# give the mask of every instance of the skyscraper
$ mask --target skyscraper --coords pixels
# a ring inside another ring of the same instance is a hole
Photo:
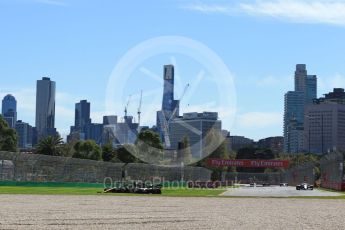
[[[8,124],[11,128],[15,128],[15,124],[17,120],[17,102],[14,96],[13,96],[9,94],[5,96],[2,101],[2,114],[4,118],[7,122]]]
[[[284,151],[288,153],[298,153],[303,140],[300,140],[300,137],[303,136],[304,110],[305,102],[304,93],[301,91],[290,91],[285,94],[284,113]]]
[[[169,148],[170,146],[170,141],[168,137],[169,135],[169,121],[179,116],[179,100],[174,100],[174,66],[172,65],[165,65],[164,68],[164,88],[163,93],[162,110],[157,112],[157,128],[162,140],[165,144],[165,146]]]
[[[308,75],[307,72],[306,65],[304,64],[298,64],[296,65],[295,78],[295,92],[304,92],[304,96],[305,98],[306,104],[312,104],[313,100],[313,99],[317,98],[317,76],[315,75]]]
[[[306,64],[297,64],[294,78],[295,84],[295,90],[289,92],[285,94],[284,107],[284,151],[288,153],[296,153],[302,151],[303,145],[303,133],[304,119],[305,115],[304,112],[306,107],[314,102],[312,101],[317,98],[317,75],[308,75],[307,73]]]
[[[28,123],[22,122],[20,119],[16,124],[15,128],[18,135],[18,146],[21,150],[22,149],[32,148],[33,144],[32,142],[33,140],[33,128]]]
[[[90,111],[90,107],[91,107],[90,103],[85,100],[81,100],[80,102],[75,104],[75,121],[74,126],[71,126],[71,129],[70,134],[67,138],[68,141],[72,140],[83,140],[87,139],[88,126],[91,124]]]
[[[297,64],[296,67],[294,81],[295,79],[295,82],[294,87],[295,85],[295,90],[293,91],[302,91],[302,93],[305,89],[305,79],[307,75],[307,71],[306,66],[305,64]]]
[[[313,100],[317,98],[317,76],[315,75],[307,75],[306,80],[306,85],[305,94],[306,105],[309,105],[313,103]]]
[[[90,103],[86,100],[82,100],[78,103],[76,103],[75,108],[75,129],[78,130],[82,130],[86,125],[91,123],[90,112]]]
[[[179,102],[178,100],[174,100],[174,66],[172,65],[165,65],[164,68],[164,88],[162,106],[162,112],[163,110],[166,114],[167,115],[172,115],[172,113],[175,109],[175,108],[179,106]]]
[[[56,83],[48,78],[43,76],[42,80],[37,80],[36,99],[36,125],[38,140],[48,136],[52,136],[57,134],[55,127],[55,99]]]

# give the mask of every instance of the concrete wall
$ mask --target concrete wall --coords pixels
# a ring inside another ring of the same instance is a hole
[[[0,152],[0,180],[15,181],[59,182],[76,182],[99,183],[103,183],[104,179],[108,177],[115,181],[121,180],[122,172],[123,163],[113,163],[98,161],[86,160],[63,157],[59,157],[31,154],[14,153],[6,152]],[[135,180],[148,180],[154,177],[170,181],[180,180],[183,174],[185,180],[209,180],[211,176],[211,171],[203,168],[193,167],[185,167],[182,171],[180,167],[167,167],[143,164],[128,164],[126,168],[128,178]]]

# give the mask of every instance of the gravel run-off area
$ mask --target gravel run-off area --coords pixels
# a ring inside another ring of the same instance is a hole
[[[264,198],[181,198],[133,196],[129,197],[119,196],[54,196],[22,195],[0,195],[0,229],[113,229],[344,229],[345,223],[345,200],[318,199]]]

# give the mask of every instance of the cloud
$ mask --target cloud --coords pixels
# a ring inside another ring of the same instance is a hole
[[[218,13],[235,15],[234,13],[244,14],[256,17],[268,17],[296,23],[308,23],[329,24],[345,26],[345,2],[338,0],[311,0],[307,1],[291,0],[273,0],[265,1],[257,0],[249,3],[227,4],[219,4],[217,5],[198,2],[183,8],[190,10],[206,13]]]
[[[283,76],[279,77],[275,76],[269,76],[258,79],[257,78],[256,85],[259,87],[280,87],[284,88],[289,87],[293,82],[293,77],[292,75],[290,76]]]
[[[240,115],[238,115],[237,121],[239,126],[243,128],[263,128],[275,126],[280,125],[282,125],[283,118],[283,114],[280,112],[251,112]]]
[[[194,3],[196,4],[191,4],[181,7],[184,9],[193,11],[197,11],[203,13],[209,14],[214,13],[228,13],[231,8],[225,6],[213,4],[199,3]]]
[[[338,73],[334,75],[327,77],[318,76],[318,88],[319,94],[324,94],[334,90],[332,89],[334,88],[345,88],[345,76],[341,74]]]
[[[37,3],[40,3],[45,4],[59,6],[67,6],[67,3],[65,1],[59,0],[33,0]]]

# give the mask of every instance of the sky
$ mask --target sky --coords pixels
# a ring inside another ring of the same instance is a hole
[[[120,118],[124,113],[124,107],[130,95],[129,113],[136,117],[141,89],[143,93],[143,125],[153,125],[156,119],[155,113],[161,106],[163,64],[174,64],[176,69],[176,99],[182,97],[185,86],[190,84],[181,106],[181,112],[219,111],[225,129],[229,130],[232,135],[241,135],[257,140],[265,137],[282,135],[283,127],[284,93],[293,89],[295,64],[307,64],[308,73],[318,75],[318,97],[336,87],[345,88],[345,1],[335,0],[311,0],[307,1],[287,0],[248,1],[214,0],[149,0],[145,1],[123,0],[0,0],[0,98],[10,93],[18,100],[18,118],[33,125],[35,121],[35,99],[36,81],[44,77],[49,77],[57,83],[56,107],[56,128],[65,137],[74,121],[74,105],[83,98],[91,102],[91,117],[94,122],[101,122],[103,115],[117,114]],[[196,44],[211,52],[211,56],[195,52],[188,53],[188,49],[177,44],[160,49],[155,46],[149,47],[149,42],[168,39],[172,40],[193,41],[189,48]],[[210,57],[217,57],[231,74],[224,74]],[[124,62],[131,52],[138,51],[143,44],[151,50],[141,51],[128,62]],[[116,97],[108,97],[112,92]],[[120,65],[122,72],[117,70]]]

